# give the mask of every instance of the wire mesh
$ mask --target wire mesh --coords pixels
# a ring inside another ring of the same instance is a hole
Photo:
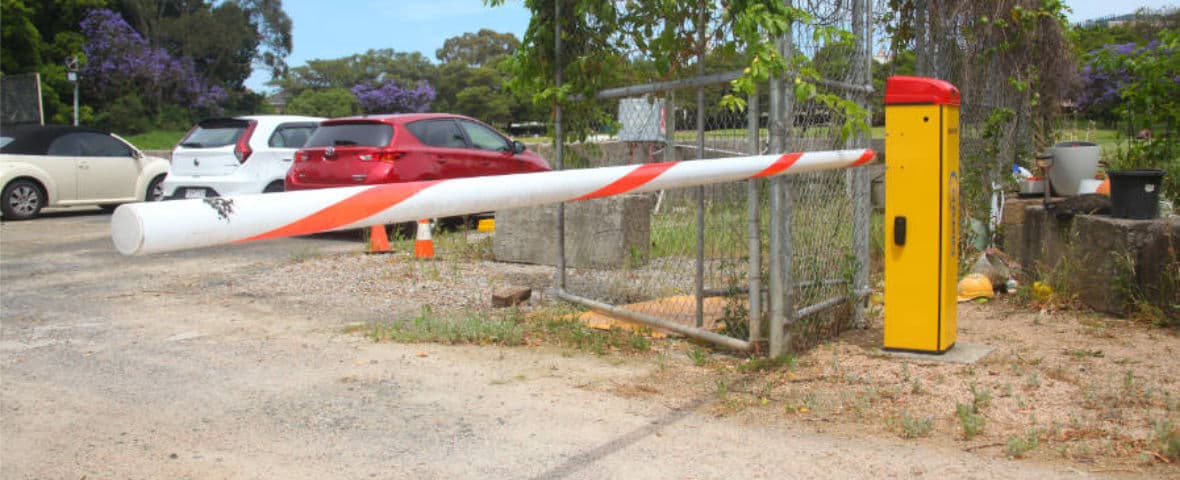
[[[765,319],[769,310],[767,284],[756,280],[768,277],[771,217],[783,214],[772,210],[765,179],[658,192],[652,204],[647,251],[636,251],[621,269],[564,268],[565,292],[618,307],[628,311],[713,330],[741,340],[750,337],[750,319]],[[841,135],[842,116],[821,102],[790,99],[784,139],[771,146],[769,125],[777,112],[758,112],[755,106],[770,104],[769,85],[759,85],[760,97],[749,101],[754,113],[721,108],[719,101],[730,85],[726,82],[704,87],[659,89],[650,95],[611,100],[612,120],[593,126],[597,134],[578,144],[565,146],[567,168],[724,158],[771,152],[776,146],[784,151],[812,151],[868,146],[865,137],[850,139]],[[792,348],[805,348],[851,324],[851,309],[857,297],[853,287],[869,261],[856,255],[854,235],[867,233],[866,218],[856,218],[858,196],[867,204],[867,188],[858,191],[846,170],[790,175],[785,182],[789,202],[792,261],[785,287],[793,292],[788,308],[798,320],[789,326]],[[849,30],[855,27],[867,38],[867,24],[854,25],[854,14],[868,15],[868,1],[813,0],[800,5],[817,16],[811,27],[793,29],[793,43],[823,74],[818,87],[848,98],[856,95],[844,86],[862,87],[868,83],[868,49],[847,41],[821,42],[810,28],[833,27]],[[750,288],[759,294],[759,310],[751,313]],[[581,55],[576,44],[561,54]],[[758,216],[751,230],[751,214]],[[763,334],[750,341],[761,343]]]

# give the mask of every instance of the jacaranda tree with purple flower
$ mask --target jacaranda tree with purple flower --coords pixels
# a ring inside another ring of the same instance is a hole
[[[366,113],[400,113],[423,112],[427,111],[436,94],[435,90],[426,81],[419,81],[415,89],[405,88],[392,81],[388,81],[378,86],[363,84],[355,85],[351,90]]]
[[[1167,170],[1165,191],[1174,197],[1180,192],[1180,28],[1162,31],[1160,38],[1144,45],[1128,44],[1112,44],[1091,52],[1084,73],[1089,86],[1079,104],[1093,108],[1103,105],[1113,105],[1121,136],[1126,143],[1121,145],[1111,167],[1119,169],[1150,168]]]
[[[197,73],[190,58],[175,58],[163,48],[152,45],[117,13],[108,9],[92,9],[81,23],[82,32],[86,39],[82,48],[87,60],[81,71],[82,83],[91,102],[117,104],[124,106],[142,105],[142,116],[158,116],[167,106],[174,105],[187,110],[200,110],[212,113],[219,112],[218,103],[225,99],[227,93],[219,86],[213,85]],[[109,114],[105,126],[136,130],[134,124],[118,124],[132,120]],[[119,112],[126,115],[134,112]]]

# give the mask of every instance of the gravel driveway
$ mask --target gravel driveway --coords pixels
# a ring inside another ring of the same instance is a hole
[[[426,302],[483,302],[496,282],[545,282],[547,269],[489,263],[468,265],[441,260],[438,277],[448,287],[415,287],[394,271],[375,274],[398,257],[363,256],[353,235],[324,235],[146,257],[119,257],[109,239],[109,216],[94,210],[64,211],[31,221],[0,224],[0,478],[285,478],[909,478],[925,474],[948,478],[1090,478],[1086,474],[1057,467],[977,455],[932,443],[863,438],[853,432],[833,433],[793,420],[752,421],[745,417],[717,418],[704,407],[717,400],[708,383],[687,381],[679,392],[643,388],[653,377],[699,377],[704,369],[675,354],[659,365],[648,358],[591,355],[539,347],[514,348],[377,343],[343,331],[347,324],[401,315]]]

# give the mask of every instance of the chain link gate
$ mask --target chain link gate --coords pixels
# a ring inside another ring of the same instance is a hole
[[[868,292],[870,212],[868,170],[862,167],[651,193],[650,250],[634,253],[621,269],[568,268],[563,245],[564,208],[558,207],[558,295],[567,300],[650,326],[668,322],[699,328],[701,339],[739,350],[763,351],[775,357],[788,350],[804,349],[863,322],[863,298]],[[600,133],[576,145],[562,145],[563,112],[556,110],[556,168],[586,167],[733,157],[756,154],[869,147],[867,135],[841,139],[842,116],[818,102],[795,100],[792,80],[759,85],[759,94],[749,97],[746,111],[733,111],[720,106],[720,99],[740,72],[706,74],[703,61],[694,78],[602,90],[596,98],[614,103],[615,123],[593,126]],[[832,57],[815,86],[854,100],[869,109],[872,0],[817,0],[802,2],[818,19],[812,26],[800,26],[779,43],[784,52],[794,50],[814,59],[824,54]],[[851,44],[831,45],[813,39],[812,27],[833,26],[853,33],[857,40]],[[576,45],[559,46],[557,55],[583,55]]]

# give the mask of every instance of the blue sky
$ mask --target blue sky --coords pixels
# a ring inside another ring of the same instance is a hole
[[[485,6],[483,0],[283,0],[283,6],[293,22],[293,50],[287,61],[291,67],[303,65],[309,60],[340,58],[372,49],[391,48],[400,52],[420,52],[430,60],[436,61],[435,52],[449,38],[486,28],[522,37],[528,25],[530,14],[521,0],[506,0],[503,6],[493,8]],[[1180,5],[1180,0],[1141,0],[1127,1],[1095,0],[1065,0],[1073,11],[1069,16],[1070,21],[1077,22],[1109,15],[1132,13],[1141,7],[1156,8]],[[270,90],[264,84],[266,77],[258,72],[247,81],[247,86],[258,91]]]

